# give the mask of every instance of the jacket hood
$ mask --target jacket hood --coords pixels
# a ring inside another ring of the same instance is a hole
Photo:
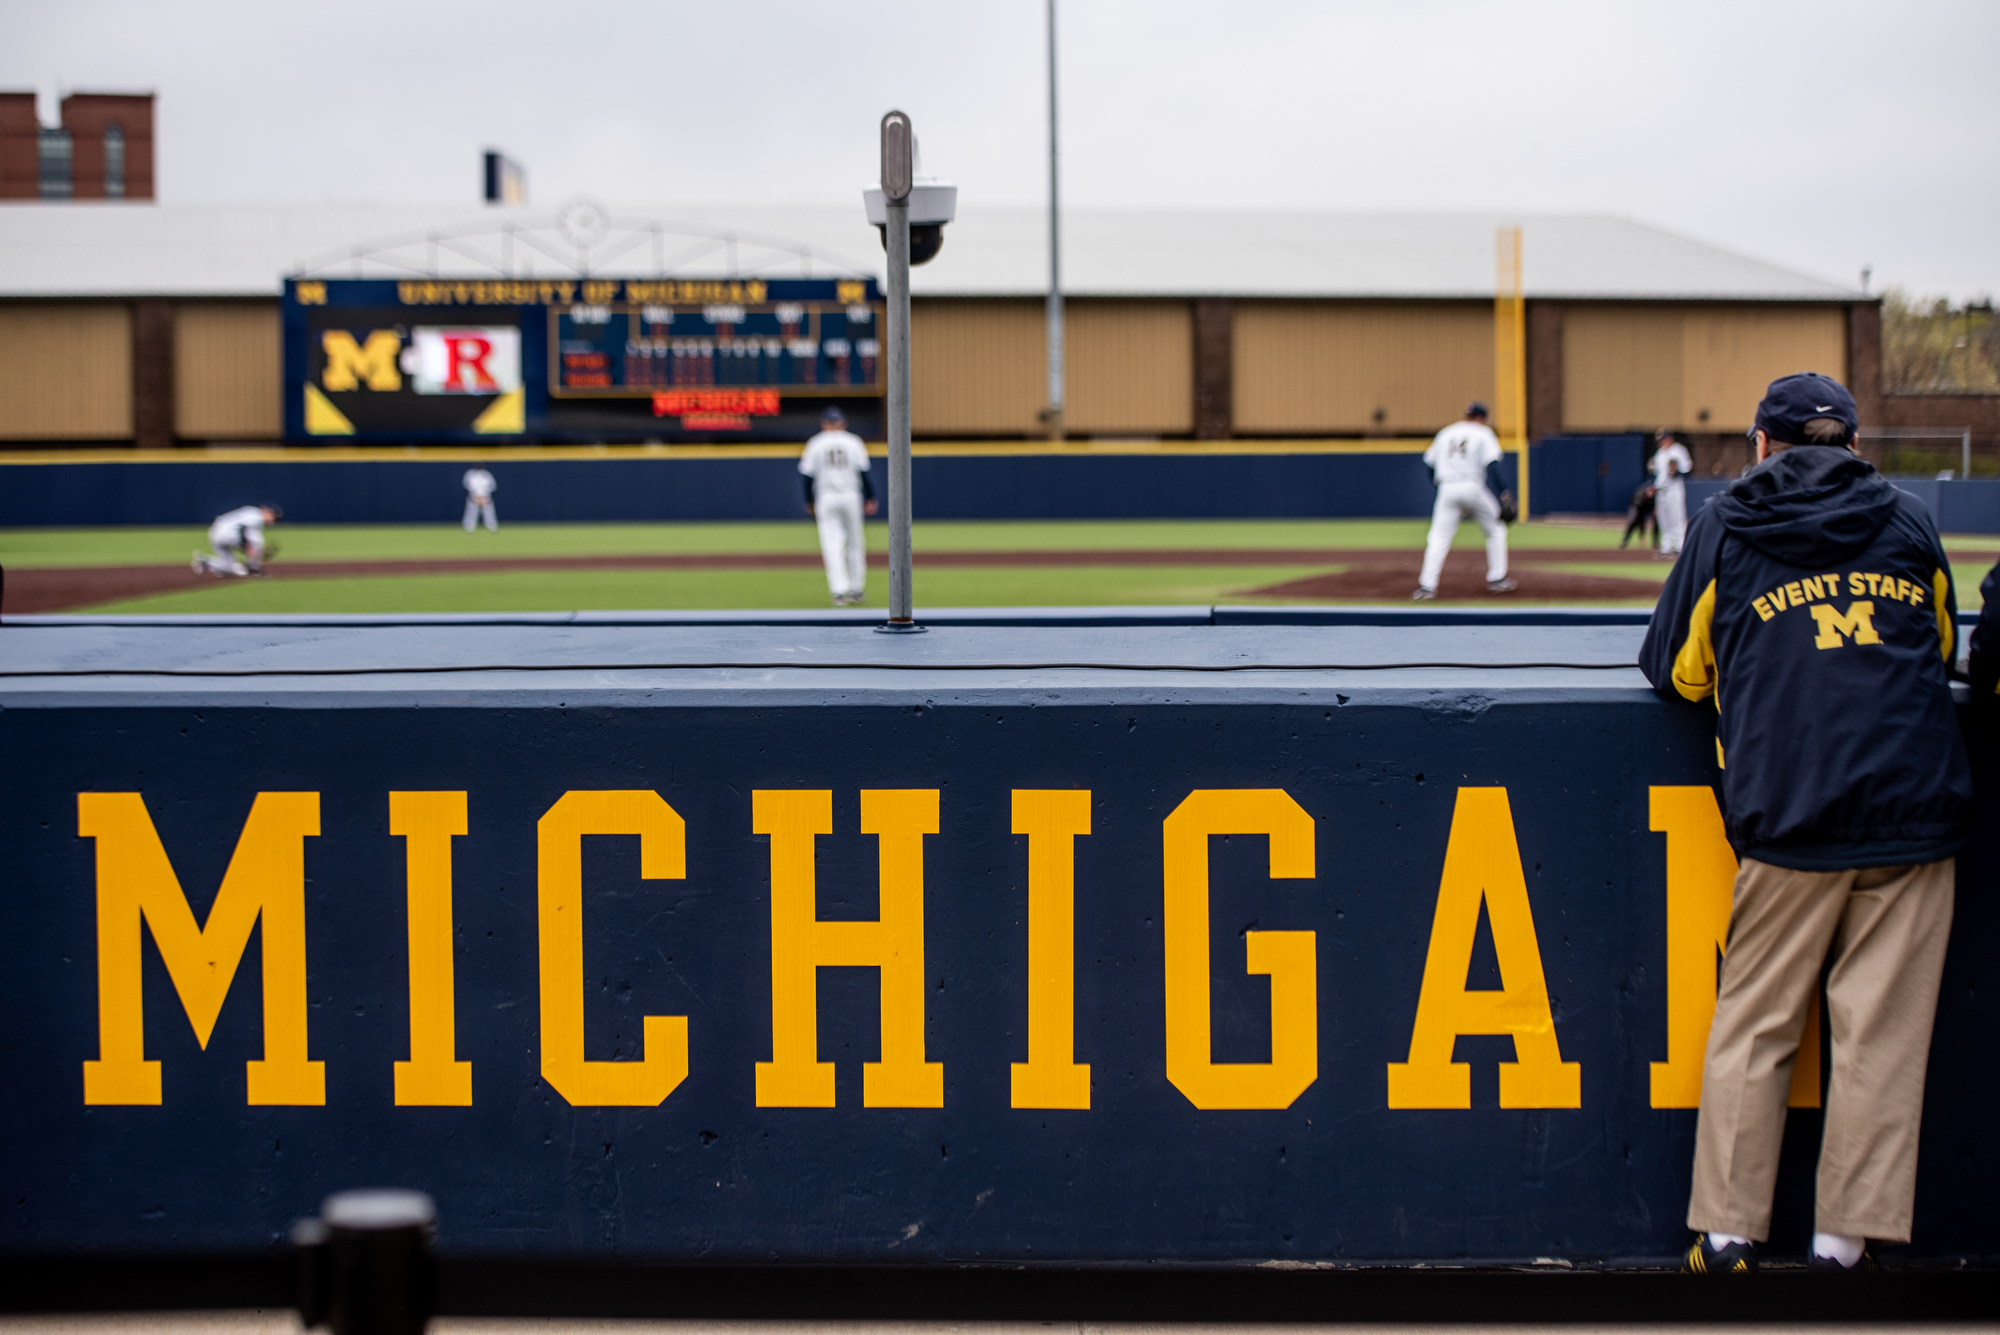
[[[1873,466],[1842,447],[1794,445],[1756,466],[1714,501],[1717,517],[1729,532],[1770,557],[1788,565],[1804,567],[1827,565],[1846,559],[1873,542],[1896,511],[1896,490]]]

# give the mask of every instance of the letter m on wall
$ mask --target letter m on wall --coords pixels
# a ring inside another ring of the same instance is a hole
[[[95,840],[100,1047],[99,1059],[83,1063],[86,1105],[162,1103],[161,1063],[144,1059],[141,922],[150,932],[200,1044],[205,1049],[252,931],[261,918],[264,1059],[247,1062],[248,1104],[324,1105],[324,1063],[307,1060],[307,1004],[304,923],[304,837],[319,834],[319,794],[310,792],[258,793],[205,924],[198,925],[139,793],[79,793],[79,835]]]

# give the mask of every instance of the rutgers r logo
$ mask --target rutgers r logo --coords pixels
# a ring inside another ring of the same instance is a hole
[[[486,364],[494,352],[492,341],[476,332],[445,332],[440,336],[446,350],[447,364],[445,383],[448,387],[466,392],[483,393],[497,391],[498,383]]]

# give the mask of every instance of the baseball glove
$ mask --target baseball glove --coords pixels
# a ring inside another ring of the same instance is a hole
[[[1515,523],[1519,517],[1513,493],[1509,490],[1501,492],[1498,498],[1499,516],[1504,524],[1511,525]]]

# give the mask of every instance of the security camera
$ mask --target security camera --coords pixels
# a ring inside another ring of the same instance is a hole
[[[953,184],[919,179],[912,187],[909,195],[910,263],[920,265],[934,258],[941,251],[944,226],[954,220],[957,189]],[[875,226],[886,251],[887,200],[881,188],[871,188],[863,192],[868,221]]]
[[[918,266],[934,258],[941,251],[943,227],[955,219],[956,187],[923,174],[920,155],[907,115],[892,111],[882,119],[883,184],[863,191],[867,220],[876,226],[885,251],[887,247],[888,202],[891,194],[908,201],[910,233],[910,263]]]

